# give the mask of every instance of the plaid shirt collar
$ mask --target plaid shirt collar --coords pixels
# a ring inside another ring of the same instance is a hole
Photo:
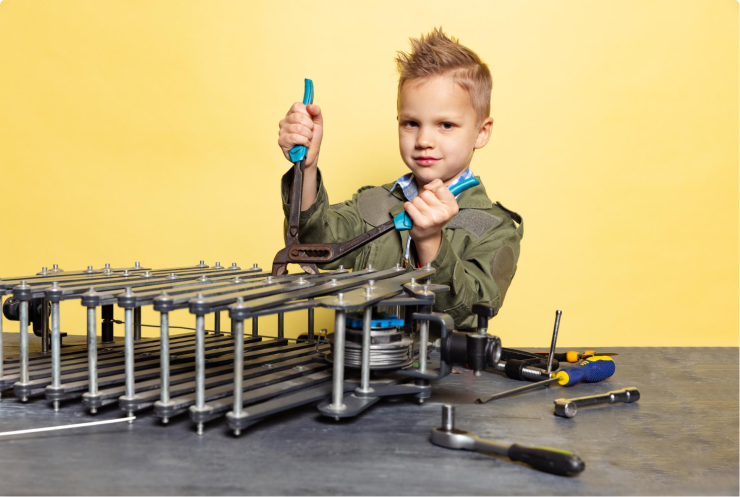
[[[390,191],[393,191],[397,186],[400,187],[407,201],[411,201],[418,196],[418,190],[417,185],[414,179],[413,173],[409,173],[397,179]],[[454,181],[446,186],[450,187],[459,182],[470,178],[474,176],[472,169],[468,168]]]

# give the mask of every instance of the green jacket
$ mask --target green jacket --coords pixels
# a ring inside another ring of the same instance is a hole
[[[437,270],[431,282],[450,286],[450,291],[436,295],[434,310],[452,315],[458,329],[473,329],[478,322],[470,307],[479,301],[489,303],[499,310],[516,270],[523,230],[522,217],[498,204],[492,204],[482,183],[460,194],[458,198],[459,212],[443,229],[444,234],[439,252],[431,266]],[[300,215],[299,235],[301,243],[330,243],[350,240],[389,220],[404,210],[405,199],[400,187],[393,188],[394,182],[378,187],[362,187],[350,200],[331,206],[319,170],[318,175],[319,192],[314,203]],[[392,231],[336,261],[318,266],[323,269],[333,269],[341,265],[348,269],[366,268],[370,263],[376,269],[387,269],[403,262],[409,231]],[[290,209],[289,193],[293,178],[292,167],[282,178],[282,197],[286,228]],[[416,255],[412,249],[408,267],[410,271],[416,267]]]

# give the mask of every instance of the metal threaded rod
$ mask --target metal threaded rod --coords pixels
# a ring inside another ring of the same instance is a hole
[[[161,349],[160,354],[160,364],[161,368],[160,375],[161,379],[160,396],[161,403],[165,404],[169,402],[170,371],[169,334],[169,312],[162,312],[160,318],[160,345]]]

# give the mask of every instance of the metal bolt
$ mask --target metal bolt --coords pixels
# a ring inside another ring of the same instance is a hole
[[[129,272],[128,270],[124,270],[123,275],[124,276],[129,276]]]
[[[216,262],[215,265],[215,267],[221,267],[220,264],[220,262]]]
[[[303,278],[302,276],[298,278],[297,282],[300,283],[304,283],[305,281],[304,276]]]
[[[272,278],[273,280],[272,276],[268,276],[266,281],[269,283],[270,282],[272,282]]]
[[[426,269],[431,269],[431,262],[428,262],[425,266]]]
[[[398,269],[402,266],[401,265],[400,263],[396,263],[395,268]]]
[[[448,404],[444,404],[442,407],[442,429],[448,432],[454,430],[455,420],[454,422],[455,410],[454,405]]]
[[[258,268],[259,268],[258,264],[256,262],[254,265],[253,263],[253,268],[257,269]]]
[[[233,280],[234,283],[238,283],[241,282],[241,278],[240,280],[239,276],[236,276]]]
[[[234,432],[233,431],[235,437],[239,437],[241,433],[241,430],[239,429],[235,429]]]
[[[243,305],[244,299],[243,297],[242,297],[238,297],[237,300],[237,304],[241,305],[242,303]]]
[[[128,413],[128,417],[130,417],[133,419],[129,419],[128,421],[128,424],[133,424],[134,419],[133,418],[133,413],[134,412],[130,411]]]
[[[59,410],[59,401],[54,401],[53,404],[53,408],[54,412],[58,412]]]
[[[106,268],[110,268],[110,263],[105,263],[104,267]],[[54,266],[56,269],[56,264]]]
[[[140,266],[140,262],[135,262],[135,267],[139,268]]]
[[[151,277],[151,275],[150,271],[145,271],[144,276],[145,277]]]
[[[56,289],[57,287],[58,289],[58,282],[52,282],[52,288]]]
[[[43,267],[42,268],[42,272],[44,273],[48,272],[48,268],[45,266]]]
[[[203,435],[203,423],[201,422],[197,424],[197,433],[199,436]]]
[[[204,260],[200,260],[199,263],[200,266],[206,265],[204,263]]]
[[[88,264],[87,269],[88,271],[92,271],[93,270],[93,266],[89,265]]]
[[[415,286],[416,285],[415,278],[411,278],[409,285],[411,286]]]
[[[338,301],[341,302],[343,301],[344,297],[343,293],[339,293],[337,296]]]
[[[369,286],[365,288],[366,292],[366,296],[371,296],[372,294],[372,287]]]
[[[53,264],[53,270],[58,270],[59,267],[58,264]]]
[[[368,264],[368,265],[367,269],[370,270],[374,269],[373,268],[372,264]]]
[[[90,411],[91,414],[96,414],[97,412],[97,408],[91,408]]]
[[[233,263],[232,264],[232,268],[236,268],[237,267],[237,263],[235,262]]]
[[[126,287],[125,290],[126,295],[131,295],[132,291],[131,287]]]
[[[162,419],[162,423],[164,424],[168,424],[169,422],[169,418],[167,417],[163,417]]]

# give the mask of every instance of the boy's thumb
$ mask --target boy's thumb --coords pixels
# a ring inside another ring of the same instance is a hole
[[[321,123],[323,120],[321,113],[321,110],[319,106],[312,104],[307,104],[306,108],[309,114],[313,117],[315,122],[317,122]]]

